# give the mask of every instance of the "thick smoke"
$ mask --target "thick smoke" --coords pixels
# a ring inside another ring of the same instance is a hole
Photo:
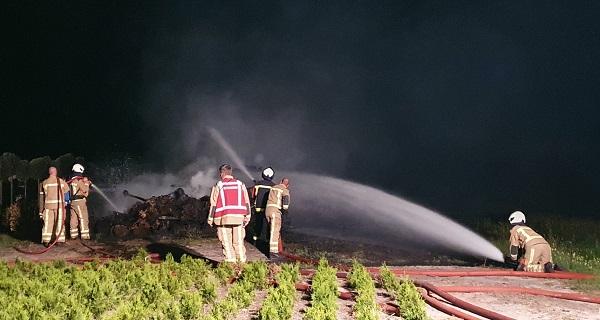
[[[216,170],[219,164],[233,161],[239,178],[251,184],[241,168],[248,167],[251,176],[258,177],[259,168],[269,165],[275,166],[279,178],[284,170],[321,173],[333,176],[347,174],[349,158],[364,153],[364,149],[383,148],[391,139],[380,140],[377,131],[390,129],[380,125],[393,120],[374,110],[362,94],[367,83],[359,75],[365,71],[348,58],[348,50],[352,50],[354,38],[338,39],[344,44],[330,49],[324,39],[315,39],[313,51],[287,44],[279,35],[260,37],[249,28],[239,35],[198,32],[197,28],[174,34],[160,32],[144,54],[147,103],[142,110],[148,125],[145,132],[154,160],[162,160],[162,174],[147,174],[134,178],[122,187],[142,197],[170,192],[179,186],[193,196],[205,195],[217,179]],[[346,239],[350,238],[381,243],[408,243],[410,239],[421,239],[421,244],[411,244],[420,248],[441,247],[463,253],[499,259],[499,252],[475,234],[428,210],[375,189],[317,175],[294,174],[292,182],[297,193],[295,227],[306,232]],[[208,128],[214,128],[225,137],[240,157],[239,161],[223,148],[223,141]],[[379,167],[380,159],[372,158],[363,167]],[[292,24],[297,22],[297,10],[286,12]],[[457,241],[460,231],[472,248]],[[452,235],[439,232],[445,227],[453,229]],[[334,50],[323,56],[321,49]],[[307,44],[313,39],[303,38]],[[359,32],[356,36],[367,38]]]

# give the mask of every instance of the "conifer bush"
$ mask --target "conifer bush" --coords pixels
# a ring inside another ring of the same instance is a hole
[[[295,284],[298,278],[299,270],[299,264],[285,264],[281,266],[281,270],[275,277],[278,286],[270,288],[259,312],[259,320],[286,320],[291,318],[294,304],[296,297],[296,293]]]
[[[356,303],[353,308],[355,318],[359,320],[373,320],[378,319],[379,308],[375,300],[375,284],[370,274],[364,266],[354,259],[351,271],[347,277],[350,287],[355,289],[359,295],[356,298]]]
[[[306,311],[304,318],[308,320],[335,320],[337,311],[338,286],[336,274],[337,270],[334,268],[329,266],[327,260],[322,258],[313,277],[312,283],[311,306]]]
[[[426,305],[413,282],[409,279],[405,278],[400,281],[390,270],[387,266],[383,265],[380,269],[380,278],[382,286],[396,301],[399,306],[401,316],[407,320],[423,320],[428,319],[426,312]]]

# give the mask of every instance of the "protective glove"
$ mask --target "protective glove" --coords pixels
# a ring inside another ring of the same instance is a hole
[[[207,224],[212,227],[213,225],[213,220],[212,218],[208,218],[207,220]]]
[[[43,219],[43,213],[41,212],[39,212],[39,217],[42,221]]]

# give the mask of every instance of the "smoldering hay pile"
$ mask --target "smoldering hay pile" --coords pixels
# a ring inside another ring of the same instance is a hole
[[[149,236],[166,236],[173,237],[207,234],[212,234],[206,224],[209,208],[209,198],[205,196],[198,199],[186,194],[183,189],[179,188],[172,193],[165,195],[155,196],[145,199],[138,197],[140,201],[136,203],[123,213],[116,212],[111,216],[103,217],[97,224],[100,233],[116,237],[120,239],[135,238],[141,238]]]

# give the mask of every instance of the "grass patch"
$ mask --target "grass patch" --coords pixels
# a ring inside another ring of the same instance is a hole
[[[11,247],[24,244],[29,244],[32,242],[28,241],[25,241],[17,239],[8,234],[0,233],[0,248],[4,248]]]
[[[570,271],[594,274],[597,278],[590,280],[582,280],[575,282],[577,289],[589,291],[594,290],[600,290],[600,221],[591,219],[577,218],[570,218],[555,216],[545,217],[541,220],[532,215],[528,220],[528,225],[545,238],[549,243],[552,249],[552,254],[554,262]],[[504,253],[508,254],[510,226],[508,223],[493,221],[489,219],[485,219],[478,222],[473,228],[493,243]]]

